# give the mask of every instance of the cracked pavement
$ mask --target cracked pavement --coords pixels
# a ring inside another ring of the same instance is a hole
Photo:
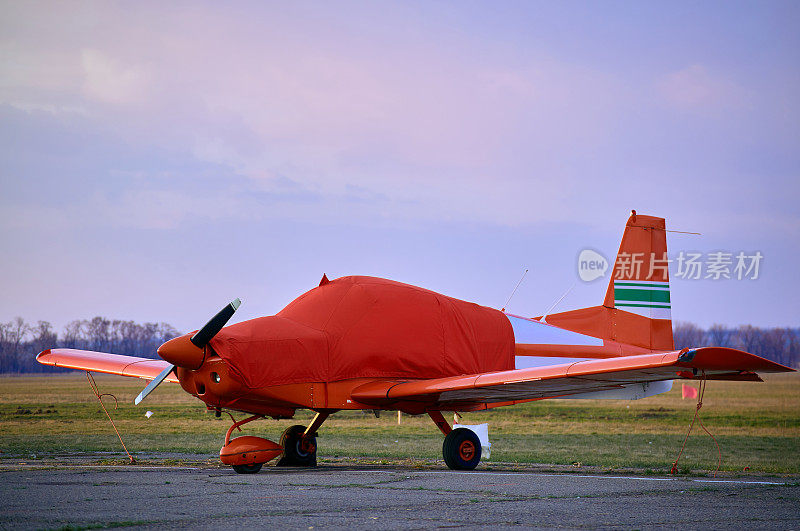
[[[455,472],[446,470],[420,470],[413,468],[327,465],[312,469],[266,467],[257,475],[240,475],[227,468],[164,466],[109,466],[105,465],[0,466],[0,528],[119,527],[174,528],[311,527],[403,529],[442,527],[487,527],[518,526],[542,528],[597,528],[724,527],[800,528],[800,483],[794,478],[710,479],[498,471]]]

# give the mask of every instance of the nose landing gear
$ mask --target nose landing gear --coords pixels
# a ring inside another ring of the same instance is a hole
[[[257,473],[262,468],[263,464],[273,459],[282,453],[283,448],[275,443],[264,438],[253,436],[243,436],[231,439],[231,435],[234,429],[240,429],[240,425],[262,418],[260,415],[255,415],[233,424],[226,433],[225,442],[220,451],[220,458],[223,463],[231,466],[237,473],[246,474]]]

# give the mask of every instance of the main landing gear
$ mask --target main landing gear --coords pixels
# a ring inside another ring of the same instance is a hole
[[[457,428],[449,433],[445,438],[443,444],[443,457],[445,462],[450,469],[457,470],[472,470],[476,468],[480,461],[481,457],[481,448],[480,441],[476,434],[471,430],[464,428]]]
[[[279,444],[283,447],[283,452],[281,457],[275,466],[284,466],[311,467],[316,466],[316,439],[315,434],[304,437],[306,427],[302,425],[293,425],[285,430],[281,436]]]
[[[430,411],[429,416],[445,435],[443,446],[443,457],[445,462],[450,469],[457,470],[474,470],[480,462],[481,456],[481,445],[478,436],[471,430],[464,428],[452,429],[439,411]]]

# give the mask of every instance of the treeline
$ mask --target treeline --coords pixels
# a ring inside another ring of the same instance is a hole
[[[90,350],[157,359],[156,349],[164,342],[182,333],[167,323],[148,323],[140,324],[133,321],[111,320],[99,316],[89,320],[75,320],[67,324],[59,335],[48,321],[39,321],[32,325],[19,317],[7,323],[0,323],[0,373],[57,372],[65,370],[42,365],[35,361],[35,355],[44,350],[57,347]],[[675,348],[706,346],[719,346],[735,348],[749,352],[791,367],[800,367],[800,328],[760,328],[748,325],[732,328],[721,325],[714,325],[707,329],[703,329],[692,323],[678,322],[673,329]]]
[[[800,367],[800,328],[761,328],[748,325],[744,325],[734,328],[716,324],[707,329],[703,329],[692,323],[680,322],[673,325],[674,345],[676,349],[688,347],[713,346],[736,348],[794,368]]]
[[[99,316],[89,320],[75,320],[68,323],[59,335],[48,321],[39,321],[32,325],[19,317],[7,323],[0,323],[0,373],[51,372],[59,372],[65,370],[39,364],[35,359],[36,354],[44,350],[57,347],[99,351],[148,358],[158,358],[156,350],[163,342],[182,334],[167,323],[148,323],[140,324],[133,321],[112,320]]]

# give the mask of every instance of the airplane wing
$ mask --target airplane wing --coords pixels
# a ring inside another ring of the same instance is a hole
[[[91,351],[71,349],[48,349],[37,355],[37,361],[43,364],[66,368],[105,373],[152,380],[171,364],[165,361]],[[168,375],[165,380],[174,383],[179,383],[178,379],[174,372]]]
[[[502,404],[546,398],[566,398],[587,393],[612,390],[662,381],[680,379],[700,379],[705,375],[706,379],[762,381],[756,372],[785,372],[794,370],[749,353],[727,348],[710,347],[696,349],[583,361],[549,366],[434,379],[390,382],[382,381],[371,382],[355,389],[351,396],[362,403],[387,405],[402,402],[417,402],[426,404],[428,408],[445,409],[449,407],[468,408],[479,405]]]

